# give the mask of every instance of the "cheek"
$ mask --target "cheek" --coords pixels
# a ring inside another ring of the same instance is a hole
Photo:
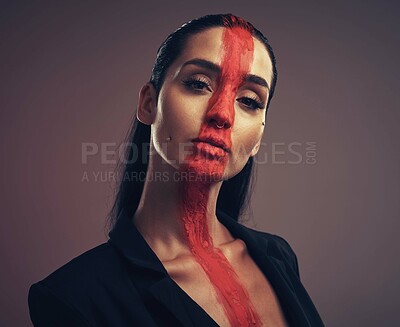
[[[168,92],[160,99],[155,125],[157,125],[157,129],[160,129],[165,137],[170,136],[179,141],[187,141],[187,137],[192,138],[197,137],[201,127],[201,123],[205,114],[207,103],[207,99],[198,96],[194,97],[187,96],[180,91],[174,88],[170,88]]]
[[[173,87],[170,87],[160,96],[158,105],[156,118],[153,126],[153,141],[156,149],[164,145],[172,156],[176,156],[180,143],[184,146],[190,142],[193,138],[197,137],[201,127],[201,115],[202,109],[207,103],[198,98],[193,99],[182,94],[182,92]],[[172,138],[172,142],[166,141],[170,137]]]
[[[247,123],[247,124],[239,126],[236,125],[236,132],[234,129],[232,135],[232,140],[234,153],[237,153],[237,156],[241,156],[245,157],[246,162],[253,149],[257,144],[259,140],[261,140],[263,133],[263,127],[261,123],[262,119],[260,118],[255,121]],[[237,121],[239,121],[240,117],[237,117]]]
[[[162,137],[166,137],[170,136],[172,132],[180,131],[181,124],[179,124],[179,112],[185,112],[182,109],[183,105],[179,99],[179,98],[167,94],[161,98],[158,104],[157,111],[156,119],[154,125],[157,132],[156,134]]]
[[[253,124],[233,131],[232,134],[232,153],[226,170],[227,178],[231,178],[242,170],[249,158],[253,149],[261,138],[263,133],[262,129],[257,124]]]

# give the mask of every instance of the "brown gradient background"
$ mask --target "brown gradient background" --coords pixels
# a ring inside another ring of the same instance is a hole
[[[279,79],[276,94],[269,112],[264,143],[259,158],[268,157],[268,163],[261,159],[253,202],[253,217],[246,223],[252,227],[281,235],[288,240],[298,255],[302,279],[327,326],[400,326],[400,318],[395,306],[399,301],[399,248],[396,239],[399,229],[399,62],[399,3],[395,1],[289,1],[239,1],[145,1],[139,4],[132,1],[65,1],[61,4],[56,2],[11,1],[1,3],[1,202],[0,326],[30,326],[27,304],[28,287],[82,252],[106,240],[105,218],[113,200],[112,182],[94,180],[92,173],[112,171],[114,165],[102,163],[100,155],[91,157],[85,165],[80,158],[82,142],[121,142],[134,115],[139,87],[148,80],[157,47],[169,33],[187,20],[207,13],[232,12],[249,20],[269,37],[278,59]],[[317,164],[306,164],[306,142],[316,142]],[[289,163],[299,158],[288,151],[290,142],[301,143],[295,149],[304,156],[299,164]],[[283,143],[275,149],[284,152],[273,157],[272,143]],[[89,173],[90,182],[81,182],[84,171]]]

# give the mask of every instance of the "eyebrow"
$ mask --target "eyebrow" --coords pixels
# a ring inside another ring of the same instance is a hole
[[[204,59],[196,58],[188,61],[184,63],[182,67],[189,65],[193,65],[209,70],[218,74],[222,73],[221,72],[221,67],[218,65],[210,61]],[[266,87],[269,91],[270,89],[269,85],[265,79],[257,75],[251,74],[246,74],[244,78],[246,80],[245,81],[259,85],[263,87]]]

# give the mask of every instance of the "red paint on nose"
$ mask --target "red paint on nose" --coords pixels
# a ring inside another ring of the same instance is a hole
[[[231,128],[234,124],[235,112],[234,106],[236,93],[243,81],[244,76],[249,72],[253,59],[254,45],[250,25],[232,15],[226,22],[223,34],[223,55],[221,63],[222,72],[219,78],[217,88],[209,100],[206,117],[197,140],[205,141],[210,140],[210,147],[219,146],[218,150],[211,150],[207,147],[196,142],[194,153],[186,158],[187,164],[185,169],[214,178],[221,179],[229,158],[229,151],[224,151],[220,148],[231,149]],[[182,216],[182,222],[187,238],[188,245],[194,257],[205,271],[217,294],[217,298],[223,309],[227,318],[232,326],[262,326],[261,321],[250,300],[249,295],[230,263],[221,251],[213,246],[213,240],[209,234],[207,222],[207,205],[210,185],[202,181],[198,183],[185,183],[182,192],[183,201]],[[210,157],[205,156],[206,151],[212,152]]]
[[[221,133],[213,127],[217,125],[221,126],[224,125],[229,131],[224,133],[225,142],[231,143],[230,140],[230,129],[234,122],[235,113],[234,108],[235,97],[238,89],[242,84],[244,76],[248,72],[253,59],[253,50],[254,46],[252,37],[248,30],[238,27],[224,30],[223,41],[224,53],[221,65],[222,71],[219,77],[217,90],[212,95],[209,101],[206,118],[207,122],[202,127],[200,135],[206,133]]]

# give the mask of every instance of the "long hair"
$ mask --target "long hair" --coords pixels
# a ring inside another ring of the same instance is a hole
[[[116,168],[117,176],[121,176],[117,190],[114,203],[109,214],[108,221],[111,228],[114,224],[123,209],[129,216],[133,216],[138,206],[144,186],[149,154],[147,148],[150,142],[150,126],[143,124],[135,117],[125,141],[128,146],[122,163],[121,159]],[[273,75],[266,109],[267,113],[275,88],[277,77],[276,60],[272,49],[266,37],[250,23],[231,14],[217,14],[215,15],[207,15],[187,22],[167,37],[158,50],[150,81],[156,90],[157,98],[162,86],[167,70],[180,54],[190,36],[196,34],[213,27],[223,27],[230,28],[238,25],[249,30],[252,35],[264,44],[272,63]],[[236,175],[228,180],[224,181],[220,190],[217,202],[217,209],[224,212],[237,221],[247,207],[252,189],[254,157],[250,157],[243,169]]]

